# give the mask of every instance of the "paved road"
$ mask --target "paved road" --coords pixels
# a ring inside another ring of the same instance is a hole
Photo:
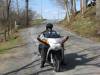
[[[38,43],[38,41],[36,39],[37,35],[45,29],[45,25],[40,25],[42,26],[36,26],[34,27],[21,30],[21,33],[20,33],[23,38],[24,42],[25,40],[26,45],[18,48],[12,49],[9,53],[2,55],[0,55],[0,75],[100,75],[100,44],[79,36],[78,36],[75,34],[68,31],[63,30],[62,28],[55,25],[54,28],[56,30],[61,34],[65,36],[67,35],[71,37],[70,38],[65,44],[65,65],[63,65],[63,69],[62,72],[57,72],[59,73],[53,72],[53,68],[47,64],[45,64],[45,67],[41,69],[40,66],[40,57],[37,55],[39,54],[37,49]]]

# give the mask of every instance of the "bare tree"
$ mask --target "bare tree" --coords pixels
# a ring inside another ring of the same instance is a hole
[[[67,19],[68,23],[70,19],[70,11],[68,3],[68,0],[52,0],[55,1],[56,4],[65,10],[66,14],[64,19]]]
[[[9,31],[10,31],[9,16],[10,17],[9,15],[10,11],[11,0],[3,0],[3,8],[2,13],[3,11],[2,16],[3,14],[2,18],[2,22],[4,30],[5,36],[5,40],[7,40],[7,35],[6,35],[8,32],[8,37],[10,37]]]
[[[70,0],[71,2],[71,11],[72,15],[75,15],[76,13],[76,0]]]
[[[10,37],[10,28],[9,19],[10,15],[9,17],[10,10],[11,0],[6,0],[6,16],[7,26],[8,38]]]
[[[9,26],[8,21],[9,23],[8,19],[9,21],[9,13],[11,0],[1,0],[2,4],[1,3],[2,7],[2,8],[1,12],[2,10],[1,16],[2,14],[1,19],[2,27],[3,27],[5,35],[5,41],[7,38],[6,39],[7,36],[6,35],[9,30]],[[8,35],[9,37],[9,32]]]
[[[14,25],[15,30],[15,32],[18,27],[17,23],[18,25],[19,16],[19,2],[20,1],[16,0],[16,10],[17,8],[16,13],[16,17]]]
[[[87,2],[86,0],[80,0],[80,1],[81,13],[84,14],[86,10]]]
[[[65,9],[66,13],[65,20],[67,18],[68,23],[70,20],[70,11],[68,3],[68,0],[64,0]]]
[[[0,27],[2,30],[1,26],[2,28],[1,21],[2,23],[3,13],[3,7],[4,3],[3,0],[0,0]]]
[[[70,21],[71,16],[74,16],[76,13],[76,0],[55,0],[57,5],[62,7],[66,12],[65,20],[66,18],[69,23]]]
[[[17,15],[19,15],[19,5],[18,0],[16,0],[17,10]]]
[[[25,0],[26,6],[26,26],[28,27],[29,26],[28,19],[28,6],[29,0]]]

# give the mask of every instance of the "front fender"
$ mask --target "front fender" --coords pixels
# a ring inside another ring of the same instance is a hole
[[[47,58],[48,58],[49,54],[53,52],[57,53],[57,51],[61,50],[62,53],[61,54],[62,61],[64,58],[64,49],[62,48],[58,50],[54,50],[50,48],[49,47],[47,54]]]

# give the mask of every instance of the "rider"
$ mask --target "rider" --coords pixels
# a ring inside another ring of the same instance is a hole
[[[58,34],[60,33],[58,33],[54,30],[52,30],[53,26],[53,24],[49,23],[46,25],[46,30],[41,33],[37,38],[40,42],[40,38],[42,41],[42,39],[47,38],[57,38],[62,37]],[[45,61],[46,63],[46,58],[47,52],[49,48],[49,45],[48,45],[41,43],[39,44],[39,48],[38,48],[41,55],[41,67],[40,65],[41,68],[44,67]],[[49,61],[49,60],[48,59],[48,61]]]

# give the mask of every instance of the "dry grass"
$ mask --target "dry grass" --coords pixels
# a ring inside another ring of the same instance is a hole
[[[97,31],[98,31],[100,27],[99,23],[100,25],[100,23],[96,21],[95,17],[96,15],[96,10],[95,12],[96,8],[95,7],[92,7],[88,8],[83,17],[80,13],[73,19],[75,20],[73,20],[69,23],[66,22],[66,20],[60,23],[60,25],[67,29],[68,29],[80,35],[80,36],[87,37],[91,39],[96,41],[100,41],[100,35],[97,35]]]
[[[22,41],[21,37],[17,37],[17,39],[15,35],[13,36],[12,37],[9,41],[8,41],[0,43],[0,54],[7,52],[10,50],[12,49],[10,48],[16,47],[14,46],[18,45],[22,43]]]

